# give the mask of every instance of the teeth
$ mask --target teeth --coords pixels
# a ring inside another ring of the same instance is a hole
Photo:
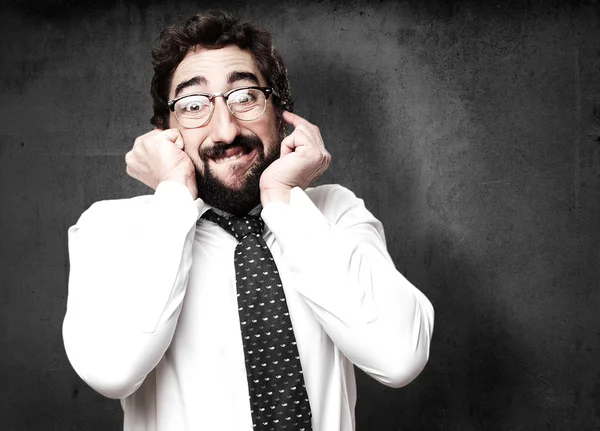
[[[228,157],[221,158],[215,159],[215,162],[219,164],[235,160],[241,157],[242,155],[241,153],[239,154]]]

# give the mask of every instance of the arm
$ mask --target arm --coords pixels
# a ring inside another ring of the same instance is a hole
[[[336,346],[355,364],[381,383],[394,387],[405,386],[420,373],[428,360],[434,313],[430,301],[397,271],[387,251],[381,225],[351,192],[339,186],[324,186],[310,191],[315,203],[299,188],[292,189],[288,205],[282,202],[272,202],[265,207],[262,215],[281,246],[285,262],[293,274],[294,285],[306,300],[317,318]]]
[[[284,258],[295,277],[297,287],[336,346],[356,365],[384,384],[395,387],[406,385],[419,374],[428,359],[430,339],[433,327],[433,309],[428,300],[397,271],[386,249],[381,224],[364,207],[363,203],[350,192],[342,188],[312,190],[317,202],[316,207],[303,191],[326,170],[330,162],[330,155],[326,150],[318,127],[295,114],[284,112],[282,117],[295,130],[281,142],[281,158],[263,172],[260,183],[263,217],[281,245]]]
[[[66,351],[72,365],[82,379],[98,392],[110,398],[123,398],[134,392],[160,360],[171,342],[185,293],[191,261],[191,251],[198,211],[187,189],[175,183],[161,183],[152,199],[137,198],[126,200],[101,202],[93,205],[69,231],[70,272],[67,311],[63,326],[63,334]]]
[[[83,380],[100,393],[110,398],[123,398],[134,392],[160,360],[171,342],[185,293],[191,261],[191,251],[198,211],[194,201],[197,193],[192,162],[182,150],[184,142],[176,129],[154,130],[137,138],[133,148],[126,156],[127,173],[155,190],[154,196],[102,202],[93,205],[69,231],[70,272],[67,311],[63,326],[63,336],[67,354],[72,365]]]

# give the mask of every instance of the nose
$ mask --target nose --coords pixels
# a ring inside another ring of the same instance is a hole
[[[211,140],[215,143],[221,143],[228,144],[232,142],[239,133],[239,125],[231,113],[225,101],[222,97],[216,97],[214,100],[214,111],[211,120],[209,124],[211,128]]]

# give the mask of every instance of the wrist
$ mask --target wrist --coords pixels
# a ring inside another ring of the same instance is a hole
[[[282,187],[276,187],[261,189],[261,203],[264,208],[268,203],[273,202],[282,202],[289,205],[290,199],[290,195],[291,187],[280,186]]]
[[[171,182],[183,185],[188,189],[193,199],[197,199],[197,191],[195,181],[195,177],[185,173],[171,173],[160,180],[159,184],[163,182]]]
[[[176,182],[181,184],[186,185],[188,180],[187,175],[186,175],[182,173],[169,173],[171,174],[165,176],[160,179],[159,183],[166,181]]]

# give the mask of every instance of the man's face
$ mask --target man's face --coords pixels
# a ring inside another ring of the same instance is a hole
[[[262,116],[252,121],[241,121],[232,116],[223,97],[216,97],[214,101],[214,109],[208,124],[194,129],[187,129],[180,125],[171,111],[169,120],[170,126],[178,128],[186,145],[184,149],[195,165],[199,197],[211,205],[234,214],[245,214],[260,202],[259,180],[262,173],[270,163],[279,157],[280,136],[278,136],[276,116],[271,97],[267,101],[266,110]],[[267,86],[250,54],[234,46],[230,46],[221,49],[211,50],[200,48],[190,52],[174,71],[169,99],[194,93],[224,93],[232,89],[247,86]]]

